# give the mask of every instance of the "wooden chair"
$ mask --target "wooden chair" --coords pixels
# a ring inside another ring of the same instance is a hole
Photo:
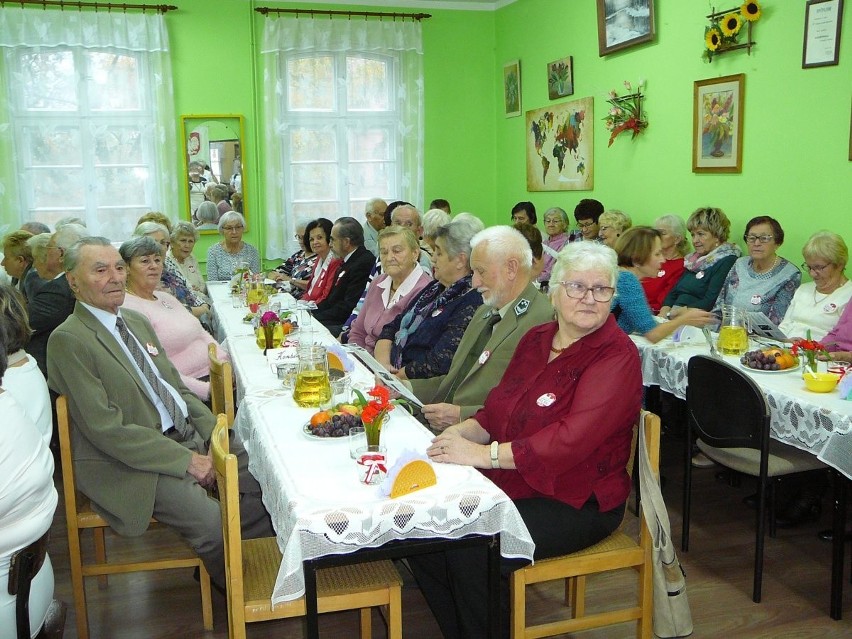
[[[623,532],[630,513],[625,508],[625,516],[619,530],[597,544],[572,554],[538,561],[513,573],[510,581],[511,595],[511,635],[513,639],[546,637],[612,625],[636,620],[636,637],[644,639],[652,638],[653,587],[652,576],[652,541],[644,519],[640,514],[640,530],[638,540]],[[638,577],[637,602],[629,607],[592,614],[585,613],[586,576],[627,568],[635,569]],[[528,625],[526,615],[526,586],[559,579],[566,579],[566,603],[571,609],[570,618],[535,625]],[[659,465],[660,419],[652,413],[646,413],[634,433],[634,445],[627,465],[628,473],[632,473],[638,433],[646,438],[652,469],[657,474]]]
[[[216,344],[211,343],[208,347],[209,375],[211,409],[214,415],[224,413],[227,417],[229,426],[233,424],[235,417],[235,409],[232,367],[230,362],[217,359],[217,353]]]
[[[229,453],[228,426],[225,414],[219,414],[211,439],[211,447],[221,505],[226,568],[229,635],[230,639],[244,639],[246,623],[301,616],[305,615],[305,597],[273,605],[270,600],[282,557],[274,537],[246,540],[241,539],[237,467],[237,457]],[[347,610],[360,609],[360,636],[364,639],[371,638],[371,606],[387,606],[388,638],[396,639],[402,638],[401,601],[401,580],[391,561],[377,561],[319,570],[317,576],[318,609],[320,613]]]
[[[755,477],[758,481],[758,507],[757,511],[753,589],[753,601],[758,604],[761,599],[766,510],[769,505],[770,536],[775,537],[775,480],[785,475],[826,469],[825,465],[812,454],[770,439],[770,409],[765,396],[759,386],[744,372],[720,360],[698,354],[689,360],[687,372],[689,383],[686,400],[689,419],[686,450],[691,452],[693,437],[698,436],[698,448],[711,460],[732,470]],[[683,506],[682,550],[688,551],[690,522],[692,466],[691,455],[686,455]]]
[[[109,527],[107,522],[93,510],[87,498],[77,493],[75,479],[70,435],[67,398],[61,395],[57,398],[56,407],[61,456],[62,475],[70,560],[71,577],[77,624],[77,635],[79,639],[88,639],[88,621],[84,577],[99,576],[99,587],[106,587],[108,574],[184,568],[198,568],[200,573],[202,608],[204,629],[213,629],[210,578],[202,562],[196,555],[189,553],[185,556],[168,558],[156,557],[128,562],[108,562],[106,555],[105,530]],[[84,563],[81,550],[82,533],[88,529],[92,530],[94,538],[95,563]],[[152,517],[151,524],[157,523]]]

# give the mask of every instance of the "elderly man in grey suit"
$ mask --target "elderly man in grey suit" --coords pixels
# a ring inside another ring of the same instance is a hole
[[[490,390],[500,381],[522,336],[532,327],[553,320],[554,311],[548,298],[532,284],[532,253],[528,242],[520,232],[508,226],[495,226],[481,231],[472,238],[471,266],[473,271],[473,284],[483,296],[483,304],[474,315],[460,342],[447,375],[431,378],[409,380],[414,393],[424,404],[422,413],[432,430],[440,431],[469,417],[481,408]]]
[[[200,556],[216,586],[225,587],[224,554],[219,504],[207,495],[205,488],[213,485],[215,479],[208,443],[216,418],[183,383],[147,320],[140,314],[121,307],[125,297],[126,266],[118,252],[105,237],[85,237],[65,252],[64,261],[68,282],[77,299],[73,313],[51,334],[48,352],[49,387],[68,398],[72,426],[71,431],[78,486],[119,535],[138,536],[146,530],[151,516],[176,530]],[[269,517],[260,500],[260,487],[246,470],[245,452],[235,440],[231,447],[240,460],[240,487],[244,537],[273,534]]]

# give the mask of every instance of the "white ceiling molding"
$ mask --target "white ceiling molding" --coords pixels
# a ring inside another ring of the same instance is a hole
[[[352,3],[358,6],[380,7],[392,12],[393,8],[409,9],[407,8],[471,11],[493,11],[513,3],[518,0],[358,0]],[[306,8],[310,5],[325,5],[329,4],[340,5],[340,0],[296,0]]]

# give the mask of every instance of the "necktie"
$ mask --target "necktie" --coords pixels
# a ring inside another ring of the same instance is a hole
[[[116,321],[116,327],[120,336],[127,347],[139,369],[165,407],[170,416],[177,431],[183,436],[188,436],[188,430],[186,424],[186,419],[171,393],[166,389],[157,373],[149,363],[136,339],[130,333],[122,318],[118,317]]]
[[[490,316],[484,319],[482,329],[473,346],[469,351],[455,378],[447,395],[447,401],[453,404],[453,397],[456,390],[461,383],[465,378],[475,363],[482,353],[493,332],[493,328],[501,319],[500,315],[496,310],[492,310]]]

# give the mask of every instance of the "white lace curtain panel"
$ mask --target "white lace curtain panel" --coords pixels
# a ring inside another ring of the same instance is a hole
[[[286,166],[282,146],[286,139],[288,126],[283,98],[287,56],[317,53],[353,53],[393,55],[400,61],[393,94],[397,111],[400,148],[396,148],[396,160],[402,164],[398,193],[390,194],[423,205],[423,82],[421,24],[416,21],[305,18],[278,16],[268,16],[264,23],[262,47],[263,80],[261,86],[265,128],[265,150],[262,162],[266,188],[265,198],[266,258],[286,258],[298,248],[293,239],[296,223],[284,191]],[[338,175],[338,180],[345,183],[346,175]]]
[[[179,210],[179,182],[173,89],[168,34],[163,14],[21,8],[6,6],[0,12],[0,66],[6,85],[0,93],[0,142],[6,148],[14,148],[10,137],[14,132],[15,100],[8,100],[23,80],[9,73],[16,51],[35,48],[45,50],[58,47],[74,50],[104,50],[122,55],[143,54],[144,66],[149,72],[139,81],[145,94],[145,110],[153,115],[153,125],[144,125],[145,146],[153,156],[147,174],[144,205],[176,218]],[[14,170],[0,173],[0,202],[12,210],[19,210],[21,205],[20,189],[27,189],[25,184],[3,184],[18,179],[27,180],[26,176],[16,177]],[[119,227],[108,224],[90,231],[106,234]],[[88,184],[86,188],[98,190],[99,184]],[[13,166],[20,166],[18,158],[12,158]]]

